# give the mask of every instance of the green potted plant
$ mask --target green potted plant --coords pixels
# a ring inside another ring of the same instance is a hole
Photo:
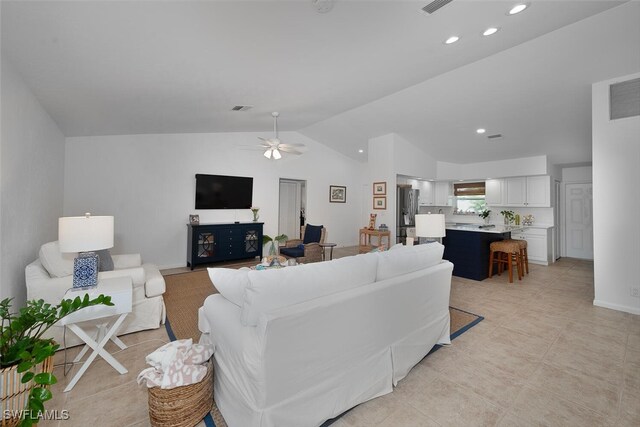
[[[12,299],[6,298],[0,302],[0,382],[4,385],[0,390],[3,412],[0,416],[6,417],[5,408],[15,409],[11,401],[18,401],[24,393],[28,393],[25,407],[17,410],[24,410],[19,414],[11,414],[13,419],[2,424],[26,427],[36,424],[44,411],[44,402],[52,398],[52,394],[48,387],[58,381],[52,373],[53,367],[53,356],[59,347],[52,339],[42,337],[46,331],[62,318],[85,307],[100,305],[112,306],[111,296],[100,295],[91,301],[86,293],[83,298],[67,299],[54,306],[43,301],[43,299],[27,301],[26,306],[20,309],[18,313],[11,313]]]
[[[491,213],[491,210],[484,208],[486,209],[482,209],[479,213],[479,216],[484,220],[485,224],[488,224],[489,220],[489,217]]]
[[[509,210],[504,210],[499,213],[504,216],[504,223],[505,225],[509,225],[513,222],[515,218],[515,214],[513,211]]]
[[[269,247],[269,255],[278,256],[278,248],[282,242],[284,242],[288,239],[288,235],[282,234],[273,238],[267,235],[263,235],[263,245],[267,245],[271,243]]]

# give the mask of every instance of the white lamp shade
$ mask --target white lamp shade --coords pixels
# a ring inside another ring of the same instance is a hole
[[[415,228],[417,237],[438,238],[445,237],[445,214],[419,214],[415,216]]]
[[[79,217],[63,217],[59,218],[58,236],[60,251],[64,253],[75,252],[86,252],[112,248],[114,244],[114,216],[96,216],[86,215]]]

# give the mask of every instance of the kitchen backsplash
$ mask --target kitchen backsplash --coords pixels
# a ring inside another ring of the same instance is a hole
[[[490,223],[495,224],[503,224],[503,218],[499,211],[506,210],[511,210],[522,217],[530,214],[534,216],[535,220],[533,225],[539,224],[550,225],[554,225],[553,208],[543,208],[505,207],[488,207],[491,211],[490,218]],[[446,222],[466,223],[479,224],[485,222],[477,215],[453,215],[453,207],[444,207],[422,206],[418,209],[420,214],[433,213],[439,213],[439,209],[444,213]]]

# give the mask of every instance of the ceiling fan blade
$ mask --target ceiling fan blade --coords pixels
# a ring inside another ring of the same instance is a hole
[[[303,154],[303,153],[292,148],[289,148],[280,146],[279,149],[279,151],[291,154],[299,155]]]

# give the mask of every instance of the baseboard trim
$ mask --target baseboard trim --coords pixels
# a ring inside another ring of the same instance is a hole
[[[635,307],[616,304],[610,303],[604,301],[596,300],[594,298],[593,305],[601,307],[629,313],[633,314],[640,315],[640,307]]]

